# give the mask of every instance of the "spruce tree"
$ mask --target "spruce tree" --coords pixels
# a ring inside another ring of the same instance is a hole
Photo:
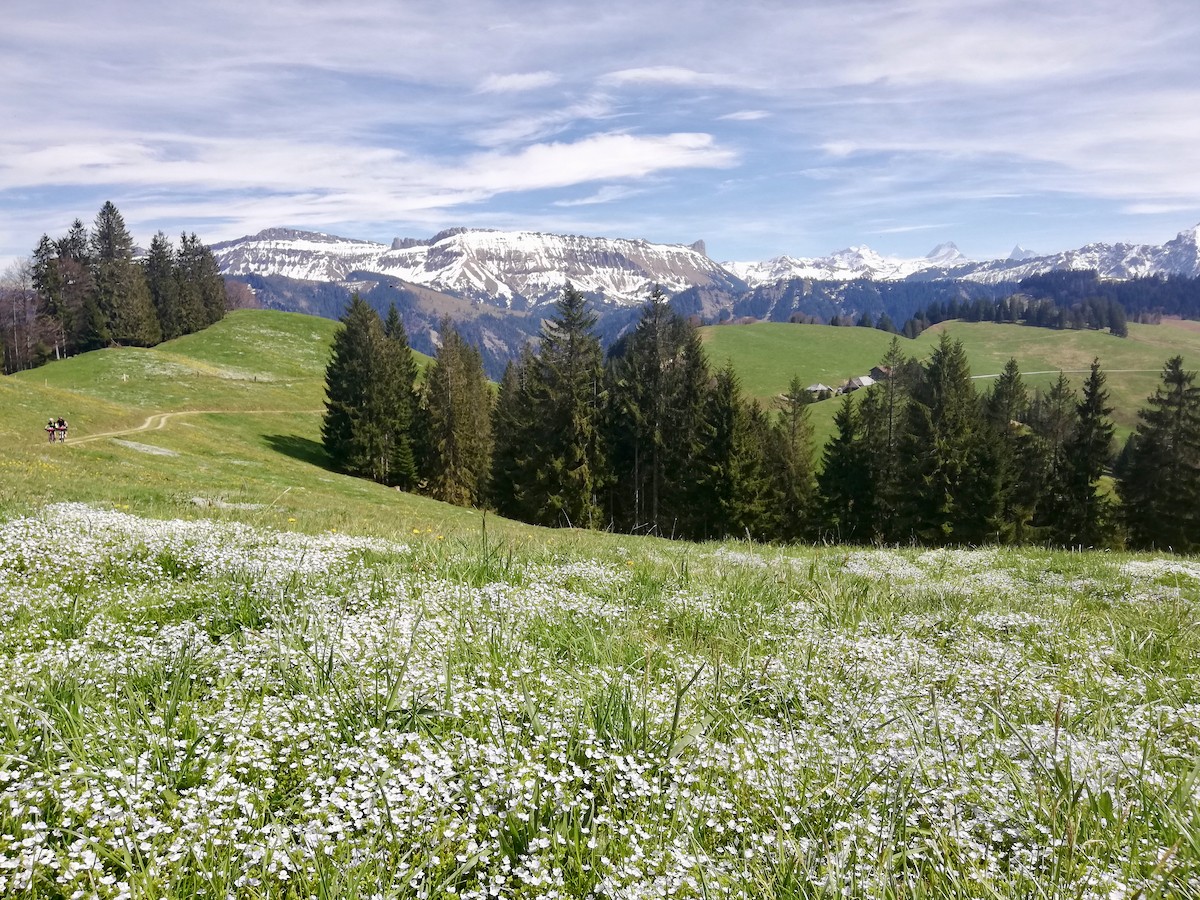
[[[65,301],[65,288],[62,271],[59,264],[58,246],[44,233],[33,255],[32,283],[37,298],[38,310],[42,333],[48,335],[56,359],[68,354],[68,334],[72,329],[69,310]]]
[[[133,259],[133,242],[120,213],[111,202],[106,202],[98,212],[91,237],[91,256],[96,304],[104,318],[109,338],[121,345],[150,346],[161,341],[162,333],[142,268]]]
[[[812,430],[807,408],[811,400],[798,376],[793,376],[788,389],[778,400],[779,410],[768,440],[768,469],[773,489],[773,502],[777,505],[775,520],[779,537],[787,541],[796,541],[809,536],[814,524],[815,487]]]
[[[1010,358],[984,403],[984,419],[989,438],[986,447],[987,458],[993,474],[996,496],[996,518],[993,531],[997,540],[1004,543],[1021,542],[1027,539],[1039,494],[1038,458],[1032,432],[1028,424],[1030,402],[1016,359]]]
[[[211,266],[205,253],[206,249],[195,234],[182,233],[177,259],[177,270],[180,316],[183,333],[193,333],[199,331],[215,320],[211,318],[216,286],[213,280],[215,265]]]
[[[864,543],[870,541],[873,516],[873,486],[867,453],[859,432],[859,419],[852,395],[846,394],[834,418],[835,433],[825,445],[821,470],[817,476],[818,493],[822,517],[821,528],[823,535],[839,543]]]
[[[491,391],[484,373],[480,351],[466,343],[448,319],[439,325],[442,341],[433,363],[426,371],[424,397],[425,419],[428,432],[423,474],[430,495],[436,499],[462,506],[480,506],[486,500],[492,449],[491,426]]]
[[[886,376],[868,389],[870,401],[862,412],[864,439],[867,445],[874,494],[873,503],[874,518],[873,533],[882,540],[895,541],[901,538],[900,508],[901,490],[906,473],[906,462],[902,455],[901,443],[906,421],[906,407],[912,388],[922,375],[919,365],[905,357],[898,338],[893,337],[880,365]]]
[[[383,390],[389,425],[386,452],[388,456],[385,483],[408,490],[415,486],[417,479],[417,468],[413,432],[416,427],[416,394],[417,366],[406,331],[393,302],[383,327],[385,341],[381,353]]]
[[[330,362],[326,371],[327,402],[321,433],[325,449],[336,467],[347,473],[368,477],[381,483],[408,488],[415,484],[415,466],[412,453],[411,376],[405,373],[411,368],[411,361],[406,365],[403,352],[405,345],[395,338],[387,337],[377,313],[356,292],[352,297],[334,339]]]
[[[556,304],[554,316],[545,322],[541,345],[535,358],[528,386],[532,408],[532,422],[537,428],[533,443],[535,458],[533,482],[528,486],[527,498],[532,506],[533,520],[539,524],[595,527],[602,517],[600,499],[607,473],[602,437],[604,390],[603,353],[598,339],[592,332],[597,320],[584,297],[568,283]]]
[[[66,235],[56,243],[59,276],[62,286],[61,308],[67,325],[66,349],[72,353],[92,350],[107,346],[111,339],[105,315],[98,302],[87,229],[78,217]]]
[[[490,503],[498,513],[507,517],[530,522],[535,520],[535,508],[529,495],[536,482],[535,442],[540,429],[535,417],[530,385],[534,364],[533,351],[526,344],[517,360],[510,360],[501,379],[492,413],[493,448],[489,484]]]
[[[150,295],[158,320],[163,340],[170,340],[184,334],[182,310],[180,304],[180,287],[177,272],[176,252],[171,242],[163,232],[159,231],[152,240],[144,266],[145,276]]]
[[[705,407],[705,438],[700,455],[699,509],[703,517],[698,526],[701,536],[717,538],[735,535],[748,535],[760,538],[768,536],[770,529],[767,522],[770,482],[765,471],[763,439],[766,430],[761,409],[754,413],[745,405],[737,376],[730,361],[716,375],[714,387],[707,397]]]
[[[1200,389],[1195,385],[1196,373],[1184,371],[1182,358],[1176,355],[1164,365],[1161,384],[1139,412],[1139,423],[1130,440],[1117,487],[1123,504],[1123,516],[1132,545],[1143,548],[1171,549],[1181,553],[1191,553],[1200,548]]]
[[[985,477],[989,474],[983,464],[980,408],[962,345],[944,332],[907,406],[906,429],[901,445],[903,457],[908,461],[909,471],[900,501],[902,518],[906,531],[924,542],[934,544],[982,542],[987,536],[989,520],[995,516]]]
[[[615,482],[610,494],[612,519],[625,529],[649,531],[669,536],[692,536],[699,531],[703,512],[696,503],[704,407],[710,376],[696,329],[671,309],[664,294],[656,287],[637,326],[611,360],[607,370],[609,397],[607,431]]]
[[[351,474],[365,474],[370,456],[362,448],[362,437],[372,414],[370,393],[374,375],[374,339],[371,332],[378,327],[378,314],[355,292],[340,320],[341,326],[335,333],[330,355],[329,365],[325,367],[325,415],[320,430],[326,453],[338,469]]]
[[[1111,544],[1113,535],[1111,502],[1097,490],[1101,478],[1110,461],[1114,428],[1109,417],[1111,413],[1104,375],[1099,366],[1098,360],[1094,360],[1077,406],[1076,429],[1064,448],[1065,466],[1062,472],[1062,491],[1065,501],[1064,514],[1051,530],[1052,539],[1061,544],[1099,547]]]

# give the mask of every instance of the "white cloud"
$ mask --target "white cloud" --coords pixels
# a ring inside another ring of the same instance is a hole
[[[600,80],[602,84],[622,86],[627,85],[652,84],[682,87],[743,87],[748,85],[740,77],[731,75],[701,72],[683,67],[659,65],[619,70],[607,73]]]
[[[642,193],[638,189],[617,185],[605,185],[597,191],[589,196],[575,199],[566,199],[555,201],[553,205],[557,207],[566,208],[606,204],[627,198]]]
[[[546,71],[518,73],[502,75],[489,75],[480,87],[480,92],[491,93],[504,93],[528,91],[555,85],[560,81],[559,76],[554,73]]]
[[[719,120],[730,121],[741,121],[745,122],[762,120],[770,117],[771,113],[765,110],[742,110],[717,117]]]

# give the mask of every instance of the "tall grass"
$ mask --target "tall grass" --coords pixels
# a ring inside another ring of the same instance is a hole
[[[419,528],[403,542],[279,531],[211,521],[151,520],[110,508],[64,504],[0,525],[0,893],[12,896],[505,897],[1188,897],[1200,892],[1200,706],[1198,702],[1200,566],[1184,559],[1010,551],[787,551],[743,545],[689,547],[599,536],[544,546],[494,535],[445,538]]]

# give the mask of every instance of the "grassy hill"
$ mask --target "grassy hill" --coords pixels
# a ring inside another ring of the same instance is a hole
[[[1127,339],[1093,331],[1061,331],[1023,326],[952,321],[931,328],[915,340],[900,339],[906,354],[927,359],[943,330],[962,342],[980,390],[986,390],[989,379],[1000,373],[1008,359],[1016,357],[1029,388],[1049,388],[1062,369],[1076,386],[1080,386],[1094,357],[1099,359],[1107,378],[1119,439],[1135,427],[1137,410],[1155,389],[1165,360],[1179,353],[1190,368],[1200,368],[1200,331],[1190,323],[1168,321],[1160,325],[1130,325]],[[854,375],[864,374],[882,358],[892,336],[873,329],[774,323],[761,323],[738,326],[710,326],[700,331],[712,364],[718,366],[731,359],[747,394],[767,403],[785,389],[793,375],[798,375],[806,386],[817,381],[836,386]],[[813,405],[810,412],[819,446],[832,431],[832,419],[840,400],[835,398]]]
[[[236,311],[209,329],[155,347],[105,349],[0,379],[0,513],[21,511],[59,500],[102,501],[157,516],[231,515],[266,525],[304,530],[349,529],[392,535],[404,530],[478,530],[481,515],[328,471],[320,437],[324,369],[337,322],[306,315],[258,310]],[[64,416],[72,426],[66,444],[49,446],[41,429],[48,417]],[[518,528],[497,521],[498,528]]]

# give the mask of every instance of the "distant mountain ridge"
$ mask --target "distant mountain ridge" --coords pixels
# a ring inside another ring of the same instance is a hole
[[[667,292],[675,309],[701,321],[829,321],[834,317],[889,317],[896,327],[932,302],[997,300],[1016,290],[1019,279],[1060,269],[1096,269],[1102,277],[1122,279],[1149,274],[1200,275],[1199,225],[1163,245],[1093,244],[1061,254],[1038,255],[1017,246],[1006,260],[971,261],[952,243],[940,244],[924,257],[907,259],[884,256],[862,245],[816,259],[781,257],[763,262],[718,264],[705,255],[703,243],[663,245],[649,241],[453,228],[426,238],[396,238],[389,244],[287,228],[269,228],[255,235],[212,245],[223,274],[248,283],[263,306],[337,318],[354,291],[382,312],[395,303],[416,350],[435,353],[441,319],[448,316],[483,353],[487,372],[498,379],[506,363],[542,334],[541,318],[549,312],[567,280],[591,298],[598,314],[597,332],[607,345],[634,325],[640,308],[656,284]]]
[[[738,278],[705,256],[702,241],[691,245],[665,245],[635,240],[454,228],[425,239],[397,238],[390,245],[275,227],[255,235],[214,245],[213,252],[224,274],[236,276],[277,276],[306,281],[346,281],[361,273],[380,275],[491,305],[518,310],[535,308],[558,298],[566,279],[581,291],[610,306],[640,305],[655,284],[672,294],[698,285],[738,293],[746,288]]]
[[[1161,245],[1094,243],[1056,254],[1036,254],[1017,245],[1006,260],[971,261],[952,243],[941,243],[923,258],[886,257],[866,246],[855,246],[818,258],[779,257],[759,262],[714,262],[704,252],[704,244],[658,244],[643,240],[460,228],[448,229],[429,238],[397,238],[389,244],[285,228],[271,228],[254,235],[213,245],[213,252],[224,274],[235,276],[279,276],[301,281],[347,283],[365,274],[384,276],[491,306],[521,310],[537,309],[556,298],[566,280],[604,306],[625,307],[641,304],[655,284],[672,294],[695,288],[732,297],[758,287],[799,279],[829,282],[865,280],[879,282],[950,280],[997,284],[1051,271],[1095,269],[1103,279],[1125,279],[1149,275],[1185,275],[1200,278],[1200,228],[1199,224]]]
[[[1121,280],[1152,275],[1183,275],[1200,278],[1200,224],[1161,245],[1092,243],[1078,249],[1052,254],[1038,254],[1019,246],[1004,260],[973,261],[964,256],[953,243],[938,244],[927,256],[918,258],[884,257],[866,246],[855,246],[820,258],[796,258],[787,256],[751,263],[726,262],[722,265],[752,287],[798,278],[822,281],[837,281],[863,279],[875,281],[922,280],[961,280],[992,284],[1017,281],[1029,276],[1057,270],[1096,270],[1101,278]]]

